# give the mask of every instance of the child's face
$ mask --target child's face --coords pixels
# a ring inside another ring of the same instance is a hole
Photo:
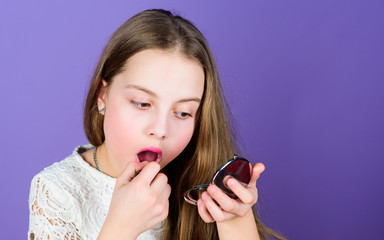
[[[203,94],[204,84],[204,71],[197,61],[186,58],[178,52],[153,49],[148,49],[140,52],[131,57],[125,65],[124,71],[114,77],[113,82],[108,88],[106,92],[99,97],[99,107],[105,107],[104,130],[107,153],[110,160],[115,161],[123,167],[130,161],[141,161],[144,157],[139,152],[145,150],[144,148],[151,147],[153,151],[162,150],[156,157],[161,157],[159,164],[162,168],[179,155],[191,139],[194,130],[196,114]]]

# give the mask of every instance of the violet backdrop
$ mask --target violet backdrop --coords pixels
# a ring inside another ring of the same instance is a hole
[[[25,1],[0,0],[0,24],[1,116],[0,121],[1,145],[1,207],[0,227],[3,239],[26,239],[28,224],[28,198],[30,182],[33,176],[45,167],[68,156],[77,145],[87,143],[82,126],[82,110],[88,83],[105,43],[117,27],[134,14],[147,8],[163,8],[175,11],[195,23],[207,38],[217,62],[222,83],[234,116],[239,138],[247,157],[253,162],[262,161],[267,169],[258,182],[260,197],[258,207],[266,224],[291,239],[378,239],[384,235],[384,229],[381,225],[384,214],[384,189],[383,185],[384,153],[384,2],[380,0],[328,0],[316,1],[312,0],[192,1],[142,1],[138,0],[102,1],[45,0]]]

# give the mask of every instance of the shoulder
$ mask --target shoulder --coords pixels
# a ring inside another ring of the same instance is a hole
[[[97,170],[91,166],[82,158],[81,153],[88,150],[94,146],[89,145],[77,147],[72,154],[63,160],[53,164],[40,172],[32,179],[29,198],[30,224],[30,232],[39,235],[38,239],[47,239],[44,234],[59,236],[58,238],[63,239],[67,237],[69,233],[79,237],[81,232],[85,239],[89,239],[88,234],[96,233],[95,229],[100,229],[107,213],[114,186],[115,180]],[[70,239],[83,239],[74,237]]]
[[[90,145],[86,145],[84,146],[80,146],[76,148],[75,149],[72,154],[67,157],[66,158],[47,167],[35,176],[34,179],[39,178],[44,178],[46,179],[57,183],[62,182],[63,178],[72,177],[78,174],[84,166],[82,163],[80,152],[86,150],[84,149],[88,149]]]
[[[30,199],[33,199],[36,189],[53,191],[56,196],[66,195],[80,198],[84,195],[88,195],[88,193],[92,192],[96,194],[107,187],[107,192],[112,192],[116,180],[102,173],[101,173],[82,158],[81,154],[94,147],[91,145],[83,145],[76,148],[71,155],[59,162],[57,162],[46,168],[32,178],[30,193]]]
[[[69,236],[73,239],[81,239],[80,234],[84,229],[82,224],[81,207],[79,204],[79,195],[77,194],[78,184],[83,167],[79,158],[78,148],[76,148],[73,154],[61,161],[53,164],[34,176],[31,183],[29,198],[29,209],[30,213],[29,224],[29,232],[30,236],[34,236],[38,239],[48,239],[53,236],[58,239],[63,239]]]
[[[46,168],[34,176],[31,183],[31,194],[33,193],[32,189],[39,189],[44,187],[44,190],[56,191],[56,194],[67,192],[71,192],[76,186],[78,181],[81,181],[81,178],[85,176],[84,172],[87,164],[86,162],[82,161],[79,151],[83,149],[89,149],[92,145],[87,145],[83,146],[80,146],[75,149],[72,154],[61,161],[57,162]]]

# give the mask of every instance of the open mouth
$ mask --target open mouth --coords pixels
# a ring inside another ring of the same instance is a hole
[[[153,147],[149,147],[147,148],[141,149],[137,155],[139,162],[147,161],[148,162],[152,162],[154,161],[158,163],[160,162],[162,154],[161,150],[158,148]]]

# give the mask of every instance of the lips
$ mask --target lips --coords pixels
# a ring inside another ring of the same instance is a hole
[[[156,147],[150,146],[151,147],[147,147],[140,149],[136,157],[136,162],[141,162],[146,161],[151,162],[153,161],[158,163],[160,162],[162,157],[162,153],[161,149]]]

